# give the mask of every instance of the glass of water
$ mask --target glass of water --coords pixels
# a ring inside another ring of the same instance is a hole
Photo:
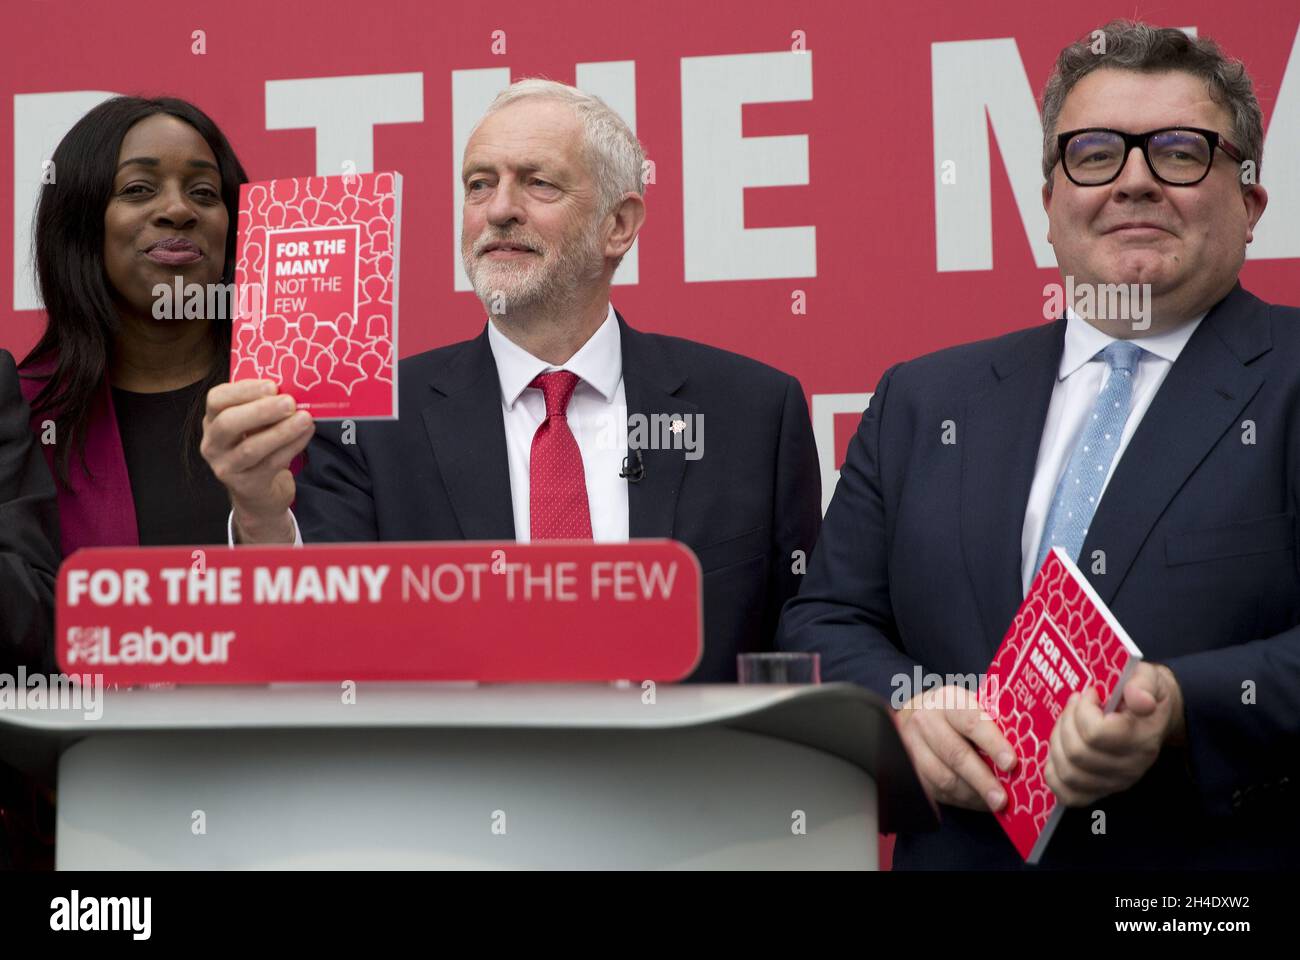
[[[820,655],[816,653],[796,652],[741,653],[737,656],[738,682],[742,684],[820,684]]]

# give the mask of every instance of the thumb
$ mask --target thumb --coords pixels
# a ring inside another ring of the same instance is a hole
[[[1123,694],[1124,707],[1139,716],[1150,716],[1156,709],[1158,702],[1166,696],[1158,671],[1147,664],[1141,664],[1133,677],[1126,685]]]

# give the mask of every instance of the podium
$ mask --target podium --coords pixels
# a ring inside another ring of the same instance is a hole
[[[100,719],[60,710],[0,710],[0,757],[34,774],[58,779],[56,868],[63,869],[603,869],[876,869],[878,833],[932,829],[936,816],[912,769],[884,700],[856,686],[587,685],[364,684],[106,689]]]

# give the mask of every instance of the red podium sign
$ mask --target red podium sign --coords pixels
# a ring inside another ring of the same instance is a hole
[[[672,681],[688,676],[700,658],[702,643],[701,573],[695,554],[677,541],[646,540],[620,544],[416,543],[314,545],[305,547],[101,548],[77,550],[59,570],[56,632],[58,661],[65,671],[100,673],[108,683],[236,683],[413,680],[512,682],[645,680]]]

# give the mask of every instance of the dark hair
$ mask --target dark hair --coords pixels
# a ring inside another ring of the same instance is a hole
[[[112,343],[120,324],[104,262],[105,213],[112,191],[121,144],[130,127],[152,115],[167,114],[191,125],[211,148],[220,170],[222,198],[229,215],[222,283],[233,281],[240,184],[248,181],[245,171],[223,133],[207,115],[187,101],[169,97],[151,98],[118,96],[88,111],[65,135],[52,155],[56,181],[43,184],[34,221],[35,276],[49,321],[41,338],[19,367],[25,369],[53,360],[53,372],[32,403],[34,413],[53,412],[57,434],[56,475],[68,484],[68,463],[74,446],[86,467],[84,454],[89,416],[109,365]],[[190,447],[196,447],[208,389],[229,378],[230,323],[210,318],[213,364],[187,419],[184,448],[187,471]]]
[[[1205,81],[1209,98],[1226,109],[1231,119],[1234,144],[1253,165],[1257,183],[1262,160],[1263,132],[1262,114],[1250,76],[1241,60],[1227,57],[1212,38],[1190,37],[1177,28],[1158,28],[1142,22],[1115,19],[1061,50],[1043,94],[1043,173],[1050,193],[1053,169],[1058,159],[1056,125],[1066,97],[1076,84],[1094,70],[1105,68],[1151,73],[1178,71],[1189,73]]]

